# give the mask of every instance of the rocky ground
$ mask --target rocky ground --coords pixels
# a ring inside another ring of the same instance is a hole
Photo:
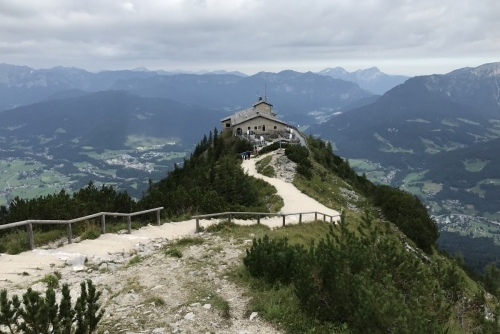
[[[234,283],[228,276],[229,269],[242,265],[242,259],[251,242],[252,234],[240,236],[223,236],[208,233],[194,234],[195,220],[145,227],[128,234],[105,234],[95,240],[87,240],[69,245],[64,242],[56,242],[51,246],[13,256],[1,255],[0,260],[0,277],[6,277],[0,283],[0,289],[6,288],[10,297],[14,294],[22,295],[30,285],[36,291],[45,291],[47,285],[41,280],[51,273],[60,276],[60,283],[68,283],[72,288],[73,302],[78,296],[81,282],[90,278],[102,293],[101,301],[105,309],[105,314],[98,328],[98,333],[281,333],[278,329],[265,322],[258,313],[250,308],[248,291]],[[269,153],[273,155],[272,164],[276,172],[276,178],[263,177],[255,171],[255,159],[243,160],[242,167],[249,174],[263,179],[276,187],[284,202],[281,213],[319,212],[338,217],[338,212],[322,205],[302,193],[291,184],[295,173],[295,165],[282,154]],[[282,226],[282,217],[261,219],[261,223],[273,228]],[[287,217],[287,224],[297,222],[299,218],[292,215]],[[313,219],[315,213],[303,216],[304,222]],[[199,220],[203,227],[209,226],[213,221]],[[250,222],[234,220],[237,224],[247,224]],[[180,245],[178,240],[191,242]]]
[[[293,182],[296,172],[296,163],[292,161],[282,153],[283,154],[276,154],[272,155],[272,159],[270,164],[274,167],[275,173],[276,178],[280,179],[288,183]]]
[[[134,246],[127,251],[87,256],[82,255],[70,256],[64,261],[58,261],[50,264],[50,269],[39,273],[32,273],[10,284],[6,280],[0,286],[7,289],[9,296],[15,294],[22,295],[30,285],[35,290],[44,292],[48,285],[42,281],[46,274],[51,272],[60,276],[60,284],[67,283],[71,286],[72,301],[76,300],[79,295],[80,283],[89,279],[102,291],[101,302],[106,311],[98,329],[98,333],[236,333],[240,334],[263,333],[282,333],[278,329],[267,323],[253,310],[249,307],[249,297],[245,288],[238,286],[227,277],[229,269],[242,265],[242,259],[254,235],[239,237],[222,237],[216,234],[203,232],[182,237],[153,239],[136,237]],[[295,174],[295,164],[281,154],[275,154],[271,160],[276,172],[276,178],[288,182],[292,181]],[[39,253],[64,252],[71,246],[57,248],[66,242],[62,239],[35,251]],[[281,218],[277,218],[278,222],[269,221],[268,225],[281,225]],[[249,222],[235,220],[242,225]]]
[[[134,249],[127,253],[110,254],[106,259],[99,257],[88,258],[83,267],[76,264],[53,268],[54,272],[61,276],[60,283],[68,283],[72,288],[72,297],[75,301],[79,293],[79,283],[90,278],[102,293],[101,301],[105,309],[105,314],[99,326],[98,333],[277,333],[281,332],[262,320],[258,313],[249,308],[245,289],[236,285],[227,277],[228,269],[242,264],[242,258],[254,235],[238,238],[217,236],[209,233],[201,233],[194,236],[176,240],[159,239],[146,243],[138,243]],[[46,290],[46,284],[40,281],[34,283],[26,276],[26,284],[18,284],[8,289],[9,297],[13,294],[22,294],[29,285],[35,290],[42,291]]]

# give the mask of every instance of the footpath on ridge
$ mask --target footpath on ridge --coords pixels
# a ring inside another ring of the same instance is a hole
[[[147,244],[153,243],[155,239],[164,239],[171,240],[186,236],[195,235],[195,218],[187,221],[166,223],[160,226],[149,225],[137,230],[133,230],[131,234],[105,234],[94,240],[84,240],[80,242],[69,244],[53,249],[43,249],[39,248],[16,255],[0,254],[0,289],[6,287],[10,284],[17,284],[36,281],[58,268],[69,265],[81,271],[86,258],[99,258],[105,260],[110,259],[114,253],[128,253]],[[255,162],[268,155],[264,155],[257,159],[243,160],[242,167],[247,174],[262,179],[276,187],[279,196],[283,197],[284,205],[280,213],[286,214],[304,212],[318,212],[334,216],[340,215],[337,211],[328,208],[302,193],[292,184],[279,179],[266,177],[256,172]],[[262,218],[260,222],[272,228],[282,226],[282,217]],[[200,225],[205,227],[218,222],[218,219],[200,219]],[[286,223],[298,222],[300,216],[287,216]],[[233,220],[239,224],[254,224],[256,221],[246,220]],[[302,221],[310,221],[314,219],[314,214],[310,215],[303,215]]]

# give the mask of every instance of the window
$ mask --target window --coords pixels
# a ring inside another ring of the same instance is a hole
[[[260,126],[258,126],[259,131],[262,127]]]
[[[254,130],[257,130],[257,126],[254,126]]]
[[[274,127],[275,131],[277,128],[276,124]]]
[[[226,123],[225,125],[227,129],[228,128],[231,126],[230,123]]]

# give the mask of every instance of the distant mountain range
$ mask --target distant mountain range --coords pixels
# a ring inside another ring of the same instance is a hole
[[[500,222],[500,114],[500,63],[492,63],[473,68],[464,68],[446,74],[414,77],[390,90],[374,102],[336,115],[325,123],[313,125],[307,131],[333,142],[337,154],[349,159],[372,179],[406,189],[419,196],[428,204],[431,211],[443,225],[448,224],[448,229],[458,229],[477,236],[488,235],[487,226],[478,229],[474,222],[486,222],[492,224]]]
[[[318,74],[332,77],[334,78],[357,83],[361,88],[380,95],[409,79],[411,77],[399,75],[389,75],[382,72],[376,67],[361,70],[357,70],[353,72],[349,72],[341,67],[337,67],[333,68],[328,68],[318,72]]]
[[[313,102],[307,113],[324,102],[332,102],[330,108],[341,108],[357,99],[359,95],[381,94],[407,79],[407,77],[388,75],[374,68],[349,72],[339,67],[320,71],[317,75],[355,83],[359,86],[316,78],[313,73],[302,73],[291,71],[285,71],[278,73],[270,73],[262,72],[252,76],[236,71],[205,71],[193,72],[171,71],[150,71],[145,68],[138,68],[131,70],[92,72],[77,68],[59,67],[48,69],[35,69],[25,66],[0,64],[0,111],[49,99],[56,95],[62,96],[60,92],[80,90],[86,92],[93,92],[114,89],[129,89],[128,85],[132,86],[135,91],[139,91],[138,84],[147,84],[150,88],[156,84],[170,90],[157,92],[161,87],[154,86],[155,96],[164,97],[173,97],[158,94],[169,94],[173,91],[188,94],[195,92],[201,103],[208,103],[216,108],[247,105],[255,100],[256,96],[268,95],[276,105],[286,113],[290,107],[295,110],[296,103],[303,101]],[[287,103],[290,98],[280,99],[283,92],[293,92],[297,96],[301,95],[300,100]],[[329,101],[332,89],[339,94],[337,100]],[[209,90],[211,94],[199,92],[198,88]],[[360,88],[368,92],[354,92]],[[238,92],[242,88],[246,92]],[[193,102],[188,98],[188,104]],[[321,90],[325,85],[326,91]],[[302,103],[298,104],[303,108]]]

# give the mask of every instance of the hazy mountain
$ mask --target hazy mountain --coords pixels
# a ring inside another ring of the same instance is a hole
[[[267,96],[270,103],[275,104],[275,110],[279,115],[292,124],[309,124],[315,122],[311,113],[323,113],[329,116],[336,111],[355,102],[373,95],[369,92],[359,88],[358,84],[315,74],[311,72],[303,73],[292,71],[284,71],[277,73],[261,72],[251,76],[245,77],[234,75],[219,75],[207,74],[202,76],[189,74],[183,74],[172,76],[157,76],[141,79],[120,80],[111,88],[130,91],[135,94],[143,96],[162,96],[174,99],[184,103],[189,103],[201,105],[216,109],[224,109],[229,111],[241,108],[245,108],[255,103],[259,96]]]
[[[57,67],[49,69],[41,69],[37,70],[24,66],[19,66],[4,64],[0,64],[0,111],[34,103],[47,99],[55,94],[68,90],[81,90],[87,92],[94,92],[109,89],[116,81],[136,77],[140,78],[150,76],[159,75],[155,72],[133,71],[128,70],[122,71],[105,71],[97,73],[93,73],[77,68]]]
[[[341,67],[337,67],[333,68],[328,68],[318,72],[318,74],[332,77],[338,79],[340,79],[357,83],[361,88],[377,94],[383,94],[389,90],[410,78],[410,77],[399,75],[391,75],[381,72],[378,68],[374,67],[366,69],[349,72]]]
[[[135,96],[127,92],[119,91],[105,91],[69,98],[51,100],[17,108],[0,113],[0,136],[5,139],[5,144],[9,147],[15,147],[17,142],[22,142],[24,146],[42,150],[52,147],[63,145],[69,150],[77,146],[89,145],[99,149],[125,149],[128,136],[142,136],[168,138],[177,138],[177,142],[186,144],[189,149],[199,137],[199,133],[204,133],[219,125],[219,118],[224,114],[197,107],[190,106],[164,98],[148,98]]]
[[[49,99],[69,97],[86,92],[92,92],[108,90],[124,90],[146,97],[167,97],[188,104],[201,105],[216,109],[223,109],[229,112],[248,107],[257,101],[258,97],[267,95],[270,102],[274,104],[277,112],[291,124],[308,124],[316,122],[318,113],[322,121],[329,118],[336,111],[374,94],[359,88],[358,84],[312,73],[302,73],[291,71],[276,73],[261,72],[252,76],[247,76],[240,72],[215,71],[211,72],[202,71],[195,74],[161,71],[149,71],[144,68],[119,71],[105,71],[94,73],[75,68],[57,67],[50,69],[35,70],[28,67],[0,64],[0,111]]]
[[[328,122],[311,127],[311,131],[335,142],[340,154],[347,157],[368,157],[377,161],[400,165],[413,161],[418,161],[425,155],[466,147],[478,142],[483,142],[499,136],[500,126],[495,119],[500,119],[500,108],[495,79],[500,80],[500,63],[486,65],[473,69],[462,69],[443,75],[421,76],[412,78],[389,91],[373,103],[336,116]]]

